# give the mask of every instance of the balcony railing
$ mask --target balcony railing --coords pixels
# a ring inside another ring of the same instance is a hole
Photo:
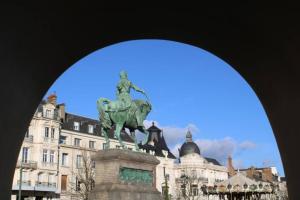
[[[29,135],[29,136],[24,138],[24,142],[27,142],[32,143],[33,141],[33,135]]]
[[[22,186],[31,186],[31,181],[29,180],[22,180]],[[19,187],[20,184],[20,180],[17,180],[17,184]]]
[[[54,182],[41,182],[37,181],[35,185],[35,190],[40,191],[56,191],[57,187],[56,189],[57,184]]]
[[[42,162],[41,165],[43,167],[51,168],[56,167],[57,167],[57,163],[55,162]]]
[[[58,114],[48,114],[44,112],[43,114],[42,112],[42,117],[50,119],[58,120]]]
[[[36,184],[36,186],[41,187],[45,187],[56,188],[56,183],[54,182],[50,183],[52,182],[41,182],[37,181]]]
[[[44,142],[49,143],[49,142],[54,143],[58,143],[58,139],[56,138],[47,137],[43,137]]]
[[[208,182],[208,178],[204,177],[199,177],[199,179],[198,177],[199,181],[206,182]]]
[[[20,168],[21,166],[22,164],[22,168],[27,169],[37,169],[37,162],[35,161],[30,161],[26,160],[28,161],[19,161],[17,162],[17,166],[15,167]]]

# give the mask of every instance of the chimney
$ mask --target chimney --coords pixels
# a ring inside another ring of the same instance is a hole
[[[272,168],[267,167],[269,168],[266,168],[262,169],[262,178],[264,181],[268,181],[272,182],[273,180],[273,175],[271,169]]]
[[[48,102],[54,105],[55,107],[57,103],[56,99],[57,101],[57,97],[55,93],[52,94],[47,97]]]
[[[63,103],[61,104],[58,105],[59,110],[58,108],[59,112],[59,116],[62,122],[65,122],[65,104]]]
[[[227,163],[227,167],[229,175],[230,176],[232,176],[236,174],[235,170],[232,163],[232,158],[229,154]]]
[[[247,169],[247,177],[252,178],[255,176],[256,171],[254,167],[255,166],[251,166],[251,167]]]

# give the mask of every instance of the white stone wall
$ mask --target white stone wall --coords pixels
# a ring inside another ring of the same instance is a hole
[[[105,143],[104,137],[94,136],[96,135],[91,135],[74,131],[66,130],[62,129],[61,134],[62,136],[66,136],[66,143],[60,145],[60,156],[59,169],[58,192],[61,193],[61,199],[72,199],[72,194],[77,193],[74,191],[75,179],[77,171],[76,164],[76,159],[77,155],[81,155],[85,151],[89,155],[91,155],[99,150],[103,149],[103,143]],[[61,191],[61,175],[67,175],[67,191]],[[62,154],[67,152],[68,156],[68,164],[65,166],[62,165]],[[110,148],[116,148],[120,145],[118,141],[114,139],[110,139]],[[76,138],[80,139],[80,147],[74,146],[74,139]],[[89,141],[95,141],[95,149],[89,148]],[[129,148],[134,149],[134,143],[123,142]]]
[[[30,137],[25,137],[22,145],[20,151],[17,162],[17,166],[13,180],[13,189],[19,189],[18,180],[20,180],[20,169],[18,163],[21,163],[22,157],[22,153],[23,147],[28,147],[28,154],[27,159],[29,164],[30,162],[34,168],[26,168],[27,164],[23,164],[24,168],[23,170],[22,183],[23,181],[22,188],[25,190],[38,190],[38,185],[45,184],[50,182],[56,185],[50,189],[56,192],[57,185],[57,179],[58,167],[57,163],[58,149],[58,143],[60,122],[58,119],[54,119],[52,113],[48,118],[43,117],[41,112],[36,112],[33,117],[28,128],[28,136]],[[55,106],[49,103],[43,106],[44,111],[49,110],[54,113]],[[42,162],[43,149],[47,149],[47,162]],[[53,163],[50,163],[50,151],[54,151]],[[45,138],[45,127],[49,127],[49,133],[48,138]],[[54,128],[54,136],[55,137],[51,138],[51,128]],[[11,198],[17,198],[14,194]],[[47,190],[50,188],[46,188],[46,192]],[[30,182],[30,185],[27,184]]]
[[[82,154],[83,149],[90,154],[92,154],[99,150],[103,149],[104,137],[97,136],[79,132],[62,129],[59,134],[61,122],[57,119],[53,119],[52,114],[48,117],[44,117],[41,113],[36,112],[31,121],[28,129],[29,133],[29,138],[25,138],[17,161],[21,162],[23,147],[29,147],[28,160],[36,162],[37,169],[23,169],[23,181],[30,181],[31,186],[37,186],[39,182],[46,183],[50,181],[56,184],[54,191],[60,195],[60,199],[71,199],[71,186],[75,183],[76,167],[76,156]],[[181,163],[175,163],[175,159],[170,159],[166,157],[156,157],[160,160],[160,164],[156,167],[156,188],[161,192],[165,181],[164,176],[164,169],[165,167],[165,172],[169,177],[168,182],[169,192],[174,198],[178,189],[178,184],[176,184],[176,178],[180,178],[182,170],[196,170],[196,176],[208,178],[208,185],[214,185],[216,178],[225,180],[228,179],[227,170],[225,166],[217,166],[207,162],[203,157],[197,154],[190,154],[181,158]],[[67,191],[61,191],[61,175],[67,175]],[[18,188],[17,183],[19,179],[19,168],[16,168],[13,180],[13,187],[14,189]],[[66,166],[62,166],[62,153],[68,153],[68,162]],[[49,103],[44,106],[44,114],[48,109],[53,113],[55,108],[56,107]],[[48,150],[48,162],[42,162],[43,149]],[[119,142],[115,139],[111,139],[110,141],[111,148],[116,148],[119,146]],[[59,144],[59,135],[66,136],[66,140],[65,144]],[[54,157],[53,164],[49,164],[50,151],[54,151]],[[74,138],[81,139],[80,147],[74,146]],[[125,142],[126,146],[134,150],[134,144],[132,143]],[[89,141],[95,141],[94,149],[89,148]],[[48,138],[45,137],[45,127],[49,127],[49,134]],[[51,128],[54,128],[54,138],[51,138]],[[12,199],[17,198],[13,194]]]

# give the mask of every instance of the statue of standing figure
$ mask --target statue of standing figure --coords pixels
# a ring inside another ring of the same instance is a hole
[[[134,140],[135,144],[135,148],[137,151],[139,150],[136,139],[135,134],[135,130],[139,130],[146,135],[143,144],[147,140],[149,132],[144,128],[143,122],[148,114],[151,110],[151,105],[147,96],[145,92],[130,81],[128,79],[126,71],[120,71],[120,80],[118,84],[116,93],[117,99],[116,101],[111,101],[106,98],[99,98],[97,102],[97,107],[99,112],[99,116],[101,127],[101,131],[104,133],[106,141],[106,148],[109,148],[109,144],[108,131],[115,126],[114,134],[119,141],[122,148],[126,148],[120,136],[121,129],[128,128],[130,131],[130,137]],[[143,94],[144,94],[147,99],[146,101],[142,100],[132,100],[130,93],[131,88],[132,89]]]

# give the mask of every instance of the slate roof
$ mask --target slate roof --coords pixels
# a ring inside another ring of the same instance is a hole
[[[99,136],[101,137],[105,137],[101,135],[101,126],[99,120],[97,120],[81,116],[69,113],[66,113],[65,116],[65,120],[62,124],[62,129],[78,132],[86,134]],[[123,130],[121,133],[121,137],[123,141],[129,142],[133,143],[134,142],[127,133]],[[109,131],[108,136],[111,139],[115,139],[114,136],[114,127]],[[74,127],[74,122],[79,122],[80,126],[80,127],[79,131],[75,130],[74,131],[73,125]],[[88,130],[88,125],[92,125],[94,126],[94,130],[93,133],[89,133]]]
[[[164,137],[162,133],[162,130],[155,126],[153,122],[152,124],[153,125],[146,130],[150,133],[149,134],[148,139],[146,144],[144,145],[143,146],[140,142],[139,144],[139,148],[146,150],[146,152],[153,151],[155,151],[155,156],[164,157],[163,150],[168,151],[168,158],[175,159],[177,158],[170,152],[170,151],[167,145]],[[156,132],[158,137],[157,136],[157,140],[152,141],[155,143],[153,145],[147,144],[151,141],[152,135],[155,131]]]
[[[204,157],[207,161],[213,163],[215,165],[223,166],[215,159],[213,158]]]
[[[196,153],[200,155],[200,150],[197,144],[192,141],[191,142],[187,142],[183,143],[183,144],[179,150],[179,156],[182,157],[189,154],[194,153]]]

